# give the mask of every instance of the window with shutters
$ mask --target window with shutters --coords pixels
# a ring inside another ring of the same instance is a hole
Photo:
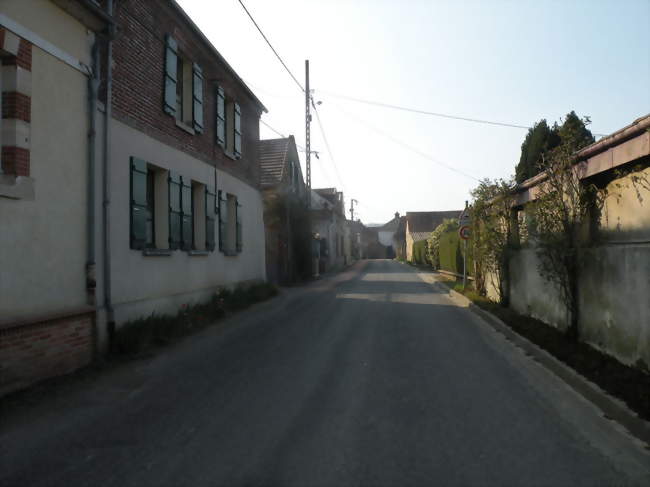
[[[165,87],[163,108],[165,112],[175,117],[178,126],[191,133],[203,133],[203,76],[201,68],[197,63],[193,63],[187,58],[181,55],[177,43],[173,37],[168,35],[166,39],[165,64]]]
[[[219,146],[223,147],[227,154],[237,159],[241,158],[242,152],[242,142],[241,109],[240,105],[235,101],[226,97],[222,87],[218,86],[216,92],[216,141]]]
[[[223,148],[227,147],[226,146],[226,102],[224,90],[221,86],[217,86],[216,93],[216,140],[217,144]]]
[[[243,244],[242,221],[242,209],[240,204],[237,198],[235,198],[235,212],[236,216],[235,219],[236,223],[235,234],[235,249],[237,253],[241,253],[243,249]]]
[[[241,219],[241,206],[238,202],[236,196],[219,190],[219,250],[226,255],[231,256],[237,255],[243,249]]]
[[[213,187],[207,186],[205,188],[205,249],[209,251],[215,251],[215,235],[216,231],[215,222],[215,217],[217,216],[218,208],[217,195]]]
[[[192,182],[188,179],[181,177],[181,229],[181,248],[187,251],[192,250],[193,246],[194,236],[193,199]]]
[[[174,172],[170,171],[168,179],[169,221],[169,237],[168,235],[169,248],[173,250],[181,248],[182,238],[182,230],[181,181],[181,176]]]
[[[164,190],[167,178],[167,172],[141,159],[133,157],[130,160],[130,196],[131,200],[130,213],[130,247],[136,249],[165,249],[168,229],[166,215],[167,195]]]
[[[202,251],[207,250],[206,245],[206,185],[192,181],[193,219],[193,226],[194,230],[193,235],[192,249]]]

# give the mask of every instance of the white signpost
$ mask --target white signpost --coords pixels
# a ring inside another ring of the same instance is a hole
[[[470,231],[471,221],[468,209],[468,205],[466,200],[465,205],[465,209],[461,213],[458,218],[459,222],[459,236],[463,241],[463,289],[465,289],[467,280],[466,258],[467,250],[467,241],[470,237]]]

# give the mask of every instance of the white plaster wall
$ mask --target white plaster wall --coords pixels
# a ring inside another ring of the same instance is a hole
[[[393,245],[393,240],[394,232],[386,231],[379,231],[378,234],[378,238],[380,243],[385,246],[388,247]]]
[[[608,194],[601,212],[600,225],[600,232],[603,239],[613,241],[641,240],[650,241],[650,188],[650,167],[615,180],[608,184],[607,188]],[[635,184],[632,178],[640,178]]]
[[[88,66],[90,65],[92,37],[85,26],[54,4],[49,0],[0,0],[0,12],[19,24],[35,33],[41,38],[51,43]]]
[[[624,363],[632,364],[640,359],[650,367],[650,244],[608,245],[589,249],[584,257],[586,263],[580,279],[580,315],[579,328],[583,340],[616,357]]]
[[[87,147],[87,80],[84,75],[34,46],[32,54],[32,73],[30,175],[34,179],[35,197],[33,201],[0,198],[0,220],[2,227],[0,234],[0,319],[6,320],[67,310],[85,305],[86,209]],[[79,54],[86,43],[86,30],[57,8],[49,8],[49,2],[8,1],[2,3],[2,14],[13,16],[32,29],[46,29],[50,40],[67,48],[74,38]],[[42,2],[44,10],[37,8]]]
[[[499,280],[498,276],[494,273],[488,272],[485,277],[485,284],[487,297],[493,301],[498,302],[500,298],[499,287]]]
[[[265,242],[262,195],[259,190],[224,172],[217,170],[217,189],[236,195],[242,205],[242,221],[243,251],[235,256],[226,256],[217,249],[206,256],[190,256],[187,252],[179,250],[173,251],[171,256],[155,257],[143,255],[141,251],[130,249],[129,221],[130,215],[129,186],[130,157],[135,156],[164,169],[176,171],[186,178],[208,185],[214,185],[215,168],[127,126],[120,122],[112,120],[111,163],[111,223],[112,295],[117,325],[130,319],[156,312],[169,312],[177,310],[180,305],[203,299],[218,287],[236,284],[241,281],[265,280]],[[218,242],[218,228],[214,240]]]
[[[510,275],[511,279],[510,290],[510,306],[518,312],[534,317],[563,330],[567,327],[567,317],[565,309],[559,297],[559,292],[555,285],[549,282],[540,275],[538,268],[538,258],[533,248],[523,248],[513,253],[510,262]]]

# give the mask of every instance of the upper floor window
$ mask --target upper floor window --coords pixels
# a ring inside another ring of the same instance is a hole
[[[240,158],[242,149],[241,114],[241,108],[239,104],[232,99],[226,97],[222,87],[218,86],[216,92],[216,138],[217,144],[225,149],[225,151],[231,154],[236,158]]]
[[[177,43],[172,36],[166,35],[164,100],[163,107],[165,112],[173,116],[184,125],[199,133],[203,133],[203,74],[199,65],[180,55]]]

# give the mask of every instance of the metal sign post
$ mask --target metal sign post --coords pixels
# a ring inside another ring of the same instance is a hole
[[[466,200],[465,204],[465,208],[459,216],[459,237],[464,241],[463,248],[463,290],[465,290],[467,281],[467,267],[466,263],[467,253],[467,241],[470,237],[470,226],[471,222],[468,210],[468,205]]]

